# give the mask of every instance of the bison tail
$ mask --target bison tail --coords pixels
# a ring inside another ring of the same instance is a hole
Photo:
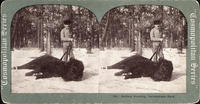
[[[103,69],[107,70],[107,66],[102,66],[101,69]]]
[[[114,67],[110,66],[102,66],[101,69],[106,69],[104,70],[111,69],[116,69]]]
[[[17,68],[19,67],[15,66],[13,67],[12,68],[12,69],[17,70],[19,69]]]
[[[21,67],[22,66],[15,66],[13,67],[12,68],[12,69],[17,70],[22,69],[26,69]]]
[[[35,65],[27,64],[23,64],[25,65],[17,66],[13,67],[12,69],[16,70],[21,69],[35,69],[37,67]]]
[[[11,68],[15,70],[24,69],[28,69],[28,68],[21,66],[15,66]]]

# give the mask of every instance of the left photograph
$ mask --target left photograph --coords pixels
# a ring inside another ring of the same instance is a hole
[[[12,79],[11,84],[11,92],[14,93],[98,93],[98,87],[99,81],[98,74],[100,65],[99,64],[99,32],[101,32],[101,29],[96,19],[95,15],[89,10],[82,7],[77,6],[65,5],[35,5],[20,9],[14,16],[12,20],[11,29],[11,65],[12,69],[11,74]]]

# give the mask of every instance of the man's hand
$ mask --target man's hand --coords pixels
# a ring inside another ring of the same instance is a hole
[[[160,38],[159,41],[163,41],[163,38]]]
[[[73,41],[73,38],[69,38],[70,41]]]

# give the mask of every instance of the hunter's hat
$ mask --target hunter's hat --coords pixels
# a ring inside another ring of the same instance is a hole
[[[155,20],[154,23],[154,25],[160,25],[161,23],[161,21],[159,20]]]
[[[73,22],[69,19],[63,21],[64,23],[64,25],[69,25]]]

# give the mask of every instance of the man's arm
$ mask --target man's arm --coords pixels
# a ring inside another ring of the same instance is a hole
[[[63,30],[61,30],[60,35],[61,41],[64,41],[64,35]]]

